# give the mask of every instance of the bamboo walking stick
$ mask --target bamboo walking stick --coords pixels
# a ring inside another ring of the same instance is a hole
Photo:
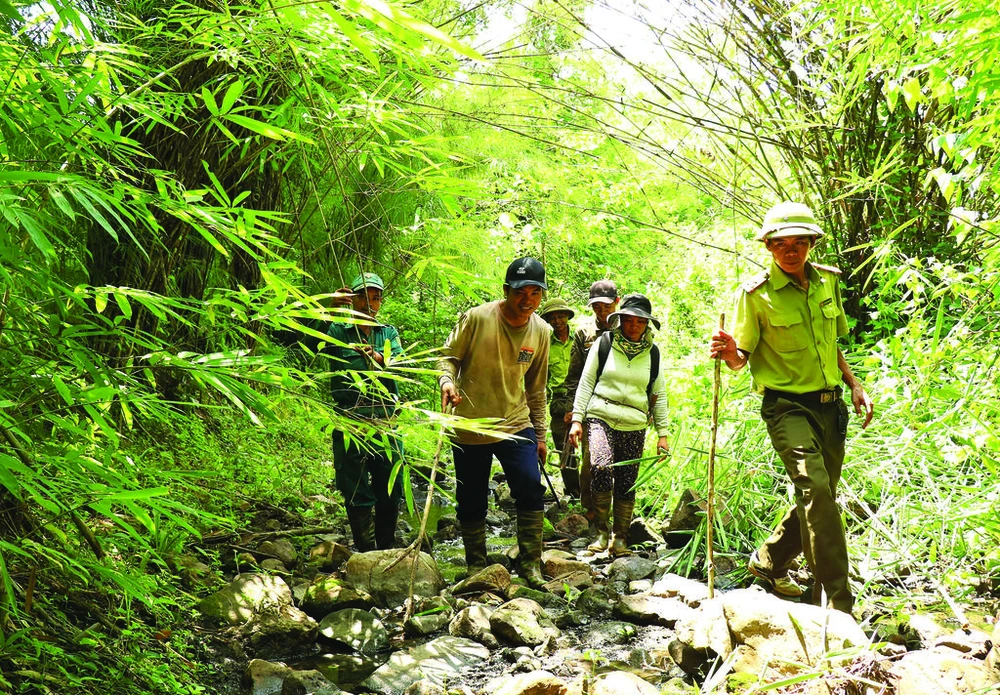
[[[721,379],[721,358],[717,357],[714,366],[714,374],[710,446],[709,450],[708,469],[707,529],[706,539],[707,547],[707,571],[708,593],[709,598],[714,598],[714,590],[715,572],[713,542],[714,538],[715,486],[715,461],[718,425],[718,421]],[[719,330],[724,329],[725,314],[721,313],[719,319]]]

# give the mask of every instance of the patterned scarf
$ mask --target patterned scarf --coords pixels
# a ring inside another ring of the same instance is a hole
[[[619,327],[614,329],[613,334],[613,340],[619,347],[630,361],[645,350],[651,349],[652,344],[651,336],[648,327],[639,340],[640,341],[632,341],[627,338]]]

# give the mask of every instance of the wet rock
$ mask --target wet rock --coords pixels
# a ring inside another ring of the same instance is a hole
[[[641,678],[631,673],[623,671],[617,671],[598,676],[591,685],[590,695],[659,695],[659,689]]]
[[[996,673],[1000,674],[1000,620],[994,623],[994,628],[991,636],[992,648],[987,657],[986,661],[987,665]]]
[[[492,631],[489,620],[494,610],[482,605],[473,605],[462,609],[458,612],[449,624],[449,633],[454,636],[474,640],[492,649],[500,646]]]
[[[914,614],[898,625],[898,632],[909,649],[914,650],[931,648],[936,641],[948,635],[948,630],[926,615]]]
[[[554,620],[557,627],[561,630],[577,627],[588,624],[592,621],[586,614],[581,611],[573,610],[569,610],[557,616]]]
[[[243,628],[243,632],[256,654],[262,657],[286,656],[306,650],[316,638],[317,628],[316,622],[300,609],[288,603],[265,609],[255,614]]]
[[[452,516],[443,516],[438,519],[436,529],[433,536],[436,541],[454,540],[461,537],[460,525],[456,517]]]
[[[544,591],[561,596],[565,595],[567,588],[581,590],[593,586],[593,578],[588,569],[583,571],[576,571],[561,575],[545,583],[542,587]]]
[[[607,617],[612,614],[612,605],[610,601],[600,588],[587,588],[577,598],[574,605],[577,609],[594,618],[599,619]]]
[[[292,604],[292,595],[288,586],[281,578],[270,575],[257,573],[240,574],[227,586],[199,602],[197,609],[208,619],[227,623],[231,625],[242,625],[263,610]]]
[[[958,629],[951,634],[935,641],[934,648],[949,648],[972,658],[982,660],[986,659],[992,644],[991,637],[982,631],[971,629]]]
[[[709,657],[716,655],[727,656],[732,652],[735,647],[733,643],[725,613],[722,598],[717,597],[701,603],[698,609],[676,623],[675,630],[678,639]]]
[[[341,684],[355,684],[363,680],[373,673],[387,659],[389,655],[371,657],[352,652],[353,653],[328,653],[315,656],[297,665],[300,667],[318,670],[331,682]]]
[[[284,574],[288,574],[288,570],[284,564],[280,560],[272,558],[267,558],[259,562],[260,569],[271,573]]]
[[[683,491],[677,503],[669,521],[663,529],[663,536],[668,548],[682,548],[687,544],[694,530],[698,528],[707,510],[707,504],[703,498],[688,488]]]
[[[584,572],[589,575],[590,571],[590,567],[587,563],[577,560],[575,555],[566,551],[556,550],[548,550],[542,553],[541,559],[543,572],[546,576],[557,578],[575,572]]]
[[[325,540],[310,549],[309,556],[309,561],[315,564],[320,571],[330,572],[339,568],[348,560],[352,553],[348,547],[335,541]]]
[[[336,695],[341,692],[339,688],[328,680],[322,673],[316,670],[305,670],[303,671],[292,671],[285,679],[280,691],[281,695]]]
[[[455,595],[474,593],[489,592],[499,594],[505,594],[511,586],[511,574],[502,564],[493,564],[460,582],[450,592]]]
[[[374,602],[371,596],[348,585],[341,579],[331,576],[318,576],[306,591],[301,606],[304,611],[314,618],[319,619],[334,611],[350,608],[356,608],[367,610],[374,606]]]
[[[293,671],[283,663],[276,663],[254,658],[249,663],[240,682],[243,690],[251,695],[270,695],[276,693],[280,693],[285,677]]]
[[[505,481],[498,485],[494,493],[497,505],[499,508],[507,510],[513,510],[515,507],[515,503],[512,497],[509,484]]]
[[[463,671],[489,658],[489,649],[474,641],[449,635],[440,637],[425,644],[394,653],[387,662],[380,667],[359,686],[359,690],[387,695],[395,695],[417,682],[423,681],[442,686],[447,680],[461,677]]]
[[[984,690],[989,686],[997,683],[996,674],[981,661],[965,658],[951,650],[935,650],[910,651],[889,668],[890,673],[898,679],[895,685],[895,695],[963,695]]]
[[[632,522],[627,535],[627,541],[629,546],[647,544],[656,545],[664,542],[663,536],[656,530],[650,522],[643,518],[635,517]]]
[[[187,554],[171,554],[166,557],[166,562],[169,569],[180,577],[183,585],[189,589],[211,589],[222,582],[208,565],[200,561],[197,557]]]
[[[297,564],[298,555],[294,546],[287,538],[277,538],[279,539],[265,541],[258,546],[259,551],[279,560],[286,567],[293,567]]]
[[[411,570],[416,563],[416,571],[413,586],[414,594],[420,596],[437,596],[444,587],[444,580],[433,558],[425,553],[419,553],[419,560],[416,553],[410,553],[397,563],[396,561],[406,550],[390,549],[354,554],[347,562],[344,567],[347,583],[357,589],[370,594],[378,607],[392,608],[400,605],[409,597]],[[389,568],[395,561],[395,565]]]
[[[505,677],[494,679],[488,683],[484,691],[496,695],[567,695],[567,686],[552,673],[542,670],[536,670],[532,672],[520,673],[513,677]]]
[[[634,581],[652,577],[657,568],[656,563],[648,559],[637,556],[629,556],[615,559],[606,570],[607,575],[610,582],[620,582],[625,584]]]
[[[632,594],[637,594],[651,591],[653,584],[652,580],[648,579],[643,579],[629,582],[628,587],[628,592]]]
[[[546,591],[539,591],[520,584],[513,584],[507,594],[510,599],[519,598],[523,598],[528,599],[548,608],[559,610],[565,609],[568,605],[568,601],[560,596]]]
[[[428,599],[418,600],[413,615],[404,623],[404,631],[408,637],[425,636],[443,629],[448,626],[454,615],[452,607],[442,597],[435,597]]]
[[[233,561],[231,569],[235,570],[239,574],[252,572],[259,567],[257,560],[250,552],[242,552],[237,555]]]
[[[425,681],[418,681],[407,687],[402,695],[446,695],[447,691],[443,686]]]
[[[572,538],[587,536],[589,532],[589,521],[584,515],[575,513],[566,516],[554,524],[555,531],[563,535]]]
[[[696,608],[704,601],[708,599],[708,585],[671,573],[667,573],[655,581],[651,590],[654,595],[678,598],[692,608]]]
[[[604,645],[618,645],[627,644],[636,638],[637,632],[635,625],[630,623],[614,621],[598,624],[587,630],[582,639],[582,643],[590,647],[596,647]]]
[[[772,675],[794,674],[799,668],[796,664],[808,663],[823,654],[868,645],[868,638],[851,616],[841,612],[810,605],[785,601],[756,588],[732,591],[721,596],[725,616],[738,656],[734,664],[734,670]],[[829,662],[833,667],[841,663],[834,659]]]
[[[697,679],[703,679],[705,669],[711,659],[706,652],[695,648],[689,644],[679,639],[674,639],[668,646],[670,657],[688,676]]]
[[[643,625],[660,625],[666,627],[674,627],[678,620],[689,617],[693,610],[678,599],[662,597],[646,593],[622,596],[614,606],[613,612],[615,616],[627,621]]]
[[[544,608],[536,602],[525,598],[515,598],[495,610],[490,617],[491,632],[501,641],[517,646],[528,646],[533,647],[543,644],[551,637],[557,637],[561,633],[546,613]]]
[[[344,609],[328,614],[319,625],[319,635],[327,640],[343,646],[365,655],[371,655],[386,647],[388,643],[387,633],[382,623],[373,615],[367,611],[359,609]]]

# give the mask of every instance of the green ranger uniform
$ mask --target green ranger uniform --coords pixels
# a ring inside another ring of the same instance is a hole
[[[554,331],[550,337],[547,389],[550,400],[549,410],[550,416],[550,427],[555,447],[560,452],[564,446],[569,424],[564,421],[564,415],[572,409],[573,393],[569,392],[564,383],[568,372],[573,344],[570,336],[564,341],[557,340]],[[563,469],[563,477],[567,493],[573,496],[579,497],[579,476],[576,470]]]
[[[401,488],[398,475],[390,491],[389,482],[393,468],[402,457],[402,443],[389,426],[381,426],[379,435],[363,449],[358,442],[345,440],[344,431],[334,430],[332,443],[336,485],[343,497],[358,550],[370,550],[360,539],[367,536],[366,526],[374,509],[374,540],[378,548],[393,547]],[[361,419],[383,419],[393,417],[399,400],[397,381],[390,379],[379,379],[384,391],[367,381],[360,389],[350,371],[374,371],[380,368],[367,357],[354,349],[330,345],[323,350],[332,357],[331,395],[339,407],[354,417]],[[383,353],[387,340],[390,347],[389,354],[394,357],[403,354],[398,329],[388,325],[375,325],[367,337],[356,324],[333,322],[326,333],[341,343],[371,345],[378,353]]]
[[[757,390],[764,394],[761,412],[774,447],[795,487],[796,507],[789,511],[758,552],[759,562],[777,576],[786,573],[795,557],[802,551],[816,579],[813,598],[816,604],[823,589],[832,607],[850,613],[854,603],[848,580],[848,558],[845,535],[835,497],[844,459],[848,411],[841,395],[837,339],[848,332],[839,285],[839,269],[807,263],[808,289],[803,289],[773,262],[769,272],[743,285],[737,295],[733,336],[739,350],[749,355],[748,361]]]

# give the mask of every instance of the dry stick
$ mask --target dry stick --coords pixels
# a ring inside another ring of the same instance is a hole
[[[717,357],[714,366],[714,374],[711,431],[708,466],[707,532],[706,536],[707,550],[707,568],[708,594],[709,598],[714,598],[714,587],[715,573],[713,544],[714,536],[715,488],[715,463],[718,423],[721,377],[721,358]],[[725,314],[721,313],[719,319],[719,330],[724,329]]]
[[[431,509],[436,479],[436,475],[443,445],[446,438],[444,432],[444,425],[442,425],[438,433],[437,445],[432,464],[424,510],[419,531],[413,542],[392,562],[386,567],[385,572],[389,571],[404,558],[416,551],[416,556],[411,565],[409,589],[409,598],[404,617],[404,623],[412,617],[414,605],[413,599],[416,569],[419,559],[419,549],[426,535],[426,527]],[[453,411],[453,406],[449,405],[444,413],[449,416]]]

